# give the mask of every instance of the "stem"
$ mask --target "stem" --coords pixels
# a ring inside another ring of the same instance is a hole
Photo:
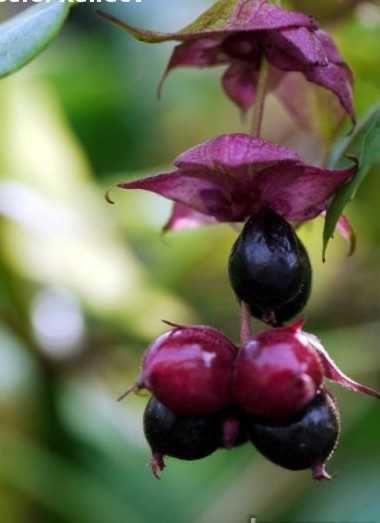
[[[263,56],[260,68],[257,89],[256,99],[253,110],[252,124],[251,129],[251,134],[255,137],[260,137],[261,133],[265,102],[267,91],[267,84],[268,80],[269,66],[267,61]]]
[[[247,304],[246,303],[242,301],[241,304],[241,329],[240,333],[241,343],[243,346],[251,337],[251,317],[249,308]]]

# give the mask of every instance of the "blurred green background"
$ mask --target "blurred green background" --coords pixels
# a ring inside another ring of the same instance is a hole
[[[128,35],[97,19],[94,6],[87,4],[74,9],[59,38],[35,62],[0,84],[0,523],[244,523],[254,514],[263,522],[380,522],[380,404],[332,386],[342,410],[342,442],[329,468],[336,478],[332,483],[314,484],[309,473],[291,473],[266,462],[250,445],[232,452],[221,451],[204,460],[187,464],[170,459],[160,482],[152,479],[148,466],[148,449],[142,434],[142,414],[147,397],[131,397],[121,405],[114,400],[137,375],[141,354],[153,337],[165,330],[161,318],[177,322],[199,322],[222,328],[233,340],[238,340],[238,309],[226,278],[226,260],[236,233],[226,225],[162,236],[159,231],[171,208],[166,200],[143,193],[112,192],[116,205],[107,205],[103,194],[114,182],[168,168],[175,156],[187,148],[218,133],[247,129],[218,86],[219,70],[174,72],[165,87],[163,99],[158,103],[154,92],[172,46],[150,46],[133,42]],[[330,245],[326,265],[321,264],[322,219],[300,230],[314,264],[314,293],[306,314],[308,330],[318,334],[345,372],[373,387],[380,386],[380,180],[375,169],[347,211],[360,239],[355,257],[346,258],[347,247],[338,236]],[[333,32],[356,77],[355,99],[359,117],[380,100],[380,7],[377,3],[346,0],[294,0],[293,6],[315,15]],[[102,4],[102,8],[149,29],[174,30],[186,24],[213,2],[209,0],[144,0],[140,3]],[[273,99],[269,101],[264,130],[265,138],[295,146],[307,161],[318,161],[323,153],[322,141],[299,129]],[[15,3],[0,3],[0,19],[5,19],[21,9]]]

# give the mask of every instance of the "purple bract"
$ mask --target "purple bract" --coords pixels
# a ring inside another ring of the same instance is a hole
[[[175,202],[174,210],[166,228],[171,229],[220,222],[243,222],[254,213],[265,207],[272,209],[285,219],[293,223],[301,223],[316,217],[324,211],[328,202],[338,189],[356,173],[357,165],[342,170],[331,170],[305,164],[295,152],[286,147],[274,144],[243,134],[229,134],[220,136],[194,147],[181,155],[174,161],[176,169],[171,172],[119,184],[122,189],[142,189],[161,195]]]

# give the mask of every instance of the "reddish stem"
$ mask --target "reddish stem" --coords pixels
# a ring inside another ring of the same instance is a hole
[[[241,328],[240,332],[241,344],[243,345],[249,341],[252,336],[251,327],[251,316],[250,311],[248,305],[244,302],[242,300],[241,305]]]
[[[224,448],[228,449],[232,449],[235,445],[237,441],[239,434],[240,427],[240,423],[238,419],[232,416],[230,416],[224,420],[223,425],[223,444]]]

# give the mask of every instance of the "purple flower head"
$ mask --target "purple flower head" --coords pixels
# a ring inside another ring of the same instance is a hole
[[[284,218],[293,223],[301,223],[316,217],[324,211],[328,202],[338,189],[356,173],[357,165],[342,170],[330,170],[305,164],[295,152],[286,147],[274,144],[243,134],[222,135],[196,146],[179,156],[175,161],[175,171],[119,184],[122,189],[142,189],[161,195],[175,202],[174,211],[165,229],[176,229],[221,222],[243,222],[253,214],[264,207],[271,208]]]
[[[321,30],[314,19],[301,13],[285,10],[264,0],[221,0],[186,28],[176,33],[158,33],[139,30],[107,15],[103,15],[125,29],[138,39],[146,42],[155,43],[171,40],[181,42],[175,47],[163,78],[172,70],[179,67],[194,67],[227,66],[221,82],[228,97],[237,104],[242,111],[246,112],[255,102],[258,74],[263,57],[270,63],[268,88],[276,93],[289,109],[294,113],[294,108],[286,99],[298,94],[282,85],[290,73],[299,73],[310,82],[328,90],[338,98],[344,111],[354,120],[355,118],[352,97],[353,76],[349,67],[345,64],[329,34]],[[303,96],[298,85],[299,97]]]

